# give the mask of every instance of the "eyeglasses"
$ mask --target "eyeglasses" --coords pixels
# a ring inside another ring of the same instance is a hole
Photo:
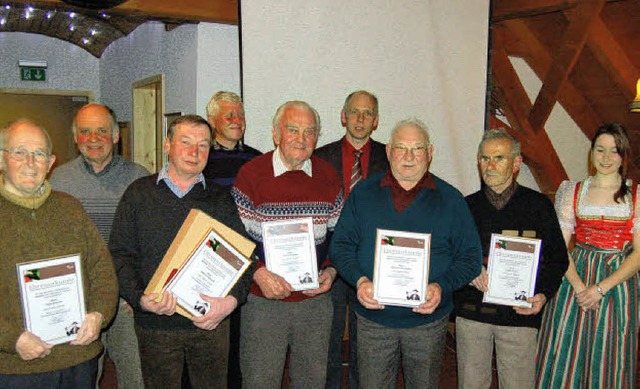
[[[425,156],[427,152],[427,146],[419,146],[410,148],[402,145],[397,145],[392,147],[392,152],[398,157],[405,157],[410,150],[414,157],[420,158]]]
[[[2,151],[8,152],[12,159],[18,162],[23,162],[27,160],[30,154],[36,163],[45,163],[49,161],[50,155],[45,152],[40,150],[34,151],[29,151],[23,148],[14,148],[12,149],[2,149]]]

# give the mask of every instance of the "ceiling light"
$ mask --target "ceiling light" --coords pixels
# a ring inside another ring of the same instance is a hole
[[[19,60],[18,63],[19,67],[28,67],[43,68],[47,68],[47,61],[43,60]]]

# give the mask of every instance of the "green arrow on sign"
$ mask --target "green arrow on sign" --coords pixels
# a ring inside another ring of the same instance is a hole
[[[43,68],[20,67],[21,81],[46,81],[46,70]]]

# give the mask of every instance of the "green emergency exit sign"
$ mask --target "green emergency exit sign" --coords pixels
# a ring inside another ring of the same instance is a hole
[[[42,68],[24,67],[20,67],[21,81],[46,81],[46,69]]]

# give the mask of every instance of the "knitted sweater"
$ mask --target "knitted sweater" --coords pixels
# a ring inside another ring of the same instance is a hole
[[[203,174],[206,178],[211,179],[219,185],[230,186],[234,184],[234,181],[241,167],[250,160],[263,153],[251,147],[244,144],[238,143],[233,150],[227,150],[215,142],[210,149],[207,164],[203,170]]]
[[[31,261],[80,253],[86,309],[87,313],[96,311],[104,315],[103,328],[107,326],[114,315],[118,296],[116,279],[111,259],[105,243],[78,201],[67,194],[59,192],[51,192],[46,182],[47,191],[35,199],[25,199],[6,192],[0,188],[0,262],[0,318],[0,374],[32,374],[63,369],[85,362],[97,356],[103,350],[99,339],[86,346],[73,346],[67,343],[54,346],[49,356],[29,361],[22,360],[15,349],[17,340],[24,330],[19,290],[16,273],[16,264]]]
[[[167,329],[195,329],[192,321],[180,315],[163,316],[141,310],[140,299],[145,289],[191,209],[199,209],[234,230],[246,236],[235,206],[227,188],[217,185],[211,181],[206,181],[206,190],[202,184],[197,184],[181,199],[174,195],[164,181],[157,183],[158,174],[136,180],[124,193],[116,211],[109,245],[115,264],[120,286],[120,295],[133,307],[136,323],[144,328]],[[230,293],[241,305],[245,300],[253,273],[253,266],[244,274]]]
[[[312,170],[312,177],[300,170],[289,171],[275,178],[272,162],[273,150],[246,163],[240,171],[236,179],[232,194],[237,205],[240,216],[250,237],[257,243],[257,250],[259,258],[258,267],[265,266],[262,239],[261,222],[309,217],[313,218],[313,225],[317,259],[319,268],[328,265],[327,258],[328,244],[343,205],[342,182],[331,165],[315,156],[311,156]],[[309,298],[300,292],[294,292],[283,301],[299,301]],[[263,297],[261,290],[257,284],[251,283],[251,293]]]
[[[52,174],[50,180],[52,188],[70,194],[81,202],[85,210],[102,235],[105,241],[108,241],[115,211],[121,196],[129,185],[138,178],[149,175],[148,171],[142,166],[124,159],[118,155],[114,155],[112,161],[98,174],[94,173],[93,169],[84,159],[81,154],[75,159],[55,169]]]
[[[376,240],[376,229],[386,229],[431,234],[429,276],[429,283],[438,283],[442,289],[441,302],[432,314],[424,315],[412,312],[409,308],[389,306],[382,310],[368,310],[358,303],[355,307],[356,313],[379,324],[391,327],[404,328],[414,327],[439,320],[450,313],[453,308],[453,291],[468,283],[481,272],[481,250],[476,228],[467,205],[459,191],[434,175],[436,189],[423,188],[409,206],[403,212],[397,213],[392,202],[390,186],[381,187],[381,180],[384,174],[378,174],[358,184],[347,200],[331,242],[329,254],[340,275],[347,282],[355,287],[362,275],[373,281],[373,276]]]
[[[537,238],[542,240],[540,260],[537,275],[535,293],[543,293],[548,300],[555,295],[568,265],[567,250],[553,205],[549,199],[542,194],[525,187],[519,186],[502,210],[496,210],[481,190],[466,198],[478,228],[484,257],[488,256],[492,233],[501,233],[505,230],[518,231],[534,231]],[[495,305],[481,302],[484,294],[472,286],[468,285],[455,293],[456,313],[460,317],[481,322],[505,326],[539,327],[543,311],[536,315],[518,315],[511,306]]]

